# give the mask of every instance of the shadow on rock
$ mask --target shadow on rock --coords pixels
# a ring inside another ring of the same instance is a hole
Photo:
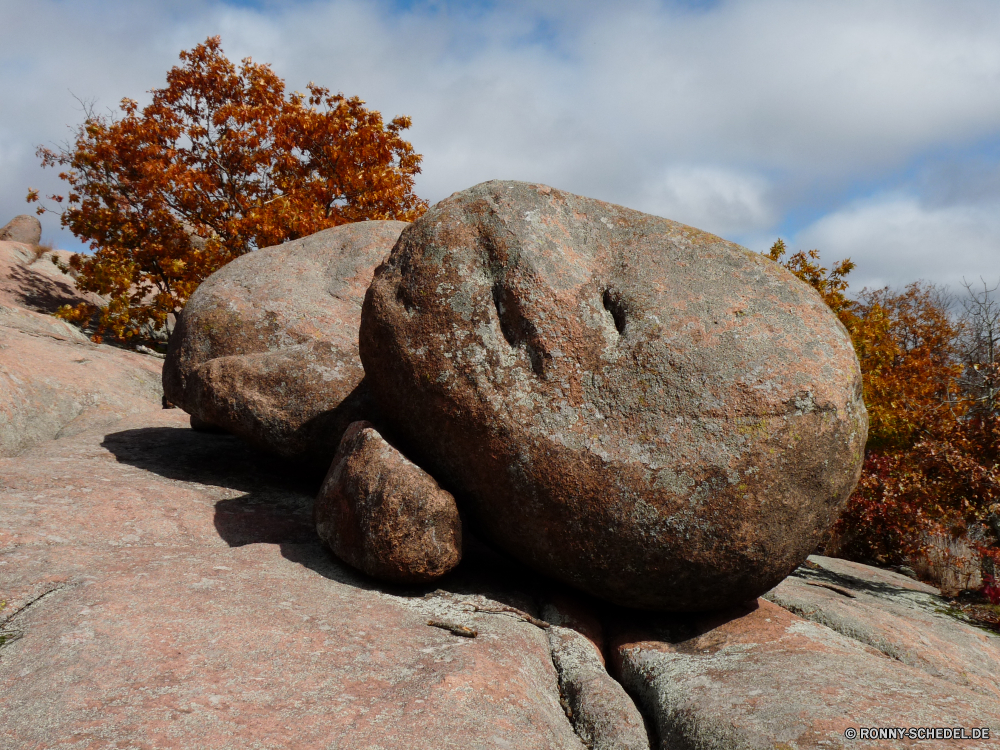
[[[55,312],[62,306],[66,304],[74,305],[80,302],[80,294],[69,280],[55,280],[50,277],[34,272],[27,267],[15,265],[9,270],[9,275],[21,306],[37,312],[50,314]]]

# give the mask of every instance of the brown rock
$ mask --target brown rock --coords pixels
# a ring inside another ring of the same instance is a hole
[[[461,522],[453,496],[438,486],[437,482],[388,444],[368,421],[351,424],[345,433],[316,501],[314,513],[318,535],[337,556],[354,567],[378,579],[402,583],[424,583],[440,578],[460,563],[462,547]]]
[[[287,477],[282,462],[248,448],[235,437],[193,432],[180,410],[163,410],[127,419],[107,434],[101,429],[37,446],[16,459],[0,459],[0,564],[0,632],[16,634],[0,648],[1,748],[119,746],[219,750],[306,748],[403,748],[421,750],[516,747],[584,750],[559,703],[558,683],[545,630],[505,613],[503,602],[478,594],[474,580],[460,593],[438,592],[425,598],[387,594],[329,556],[314,534],[310,512],[316,486]],[[476,629],[478,638],[463,638],[426,623],[432,619]]]
[[[0,242],[0,308],[18,307],[41,313],[53,313],[61,306],[67,304],[75,306],[83,301],[99,305],[102,301],[98,296],[78,291],[72,277],[63,273],[53,262],[53,258],[65,264],[72,254],[65,251],[54,250],[37,253],[32,249],[13,242]]]
[[[712,617],[679,617],[643,627],[629,627],[617,638],[616,659],[621,681],[655,723],[662,748],[693,747],[709,750],[772,750],[776,748],[806,750],[859,747],[896,748],[940,745],[907,737],[881,742],[850,738],[849,731],[874,727],[893,728],[962,727],[989,728],[991,739],[954,743],[963,748],[991,749],[1000,730],[1000,704],[996,698],[940,678],[886,656],[877,650],[817,623],[804,620],[763,599],[758,605]]]
[[[362,383],[364,372],[356,349],[361,304],[375,266],[384,258],[406,224],[392,221],[373,221],[338,226],[305,238],[250,253],[225,266],[200,285],[188,303],[171,339],[162,379],[167,398],[203,422],[217,425],[263,448],[287,457],[302,458],[325,471],[348,424],[369,416],[368,394]]]
[[[18,215],[0,229],[0,241],[16,242],[31,245],[37,245],[41,238],[41,226],[37,217],[30,215]]]
[[[610,204],[527,183],[488,182],[449,197],[404,231],[388,260],[376,272],[362,315],[360,350],[370,386],[400,446],[457,496],[475,525],[493,543],[535,568],[618,604],[651,609],[702,610],[752,599],[775,585],[805,559],[834,520],[858,479],[867,425],[857,361],[847,332],[812,288],[766,258],[696,229]]]

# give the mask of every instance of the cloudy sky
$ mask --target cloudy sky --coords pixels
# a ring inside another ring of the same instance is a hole
[[[928,280],[957,288],[962,278],[1000,280],[1000,3],[990,0],[717,0],[620,0],[616,3],[552,0],[499,2],[307,0],[289,2],[201,0],[0,0],[0,221],[32,209],[23,200],[29,186],[51,193],[61,186],[53,170],[40,170],[35,148],[65,141],[83,117],[78,98],[111,109],[125,96],[146,102],[148,89],[162,86],[179,53],[218,33],[228,57],[270,63],[291,89],[303,90],[309,80],[363,99],[388,118],[405,113],[414,119],[407,137],[425,158],[416,191],[431,202],[492,177],[538,181],[695,225],[760,251],[780,236],[794,249],[818,248],[828,264],[848,256],[857,262],[851,289]],[[42,218],[45,238],[74,251],[80,244],[50,214]]]

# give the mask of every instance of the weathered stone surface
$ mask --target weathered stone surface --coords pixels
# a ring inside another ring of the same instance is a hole
[[[516,613],[532,604],[518,593],[485,586],[476,570],[458,579],[458,588],[427,593],[383,591],[327,554],[312,529],[311,507],[315,484],[294,479],[281,461],[248,448],[233,436],[193,432],[179,410],[163,410],[124,420],[109,433],[97,430],[38,446],[16,459],[0,459],[0,597],[9,603],[0,613],[0,632],[16,635],[0,649],[0,690],[4,704],[0,747],[263,748],[503,749],[518,747],[584,750],[562,709],[546,632]],[[430,620],[473,628],[479,636],[467,639],[426,623]]]
[[[460,562],[462,549],[461,522],[453,495],[439,487],[437,482],[386,442],[369,422],[360,421],[348,426],[315,503],[314,514],[318,535],[340,559],[377,579],[401,583],[426,583],[444,576]]]
[[[17,215],[0,229],[0,241],[8,241],[33,245],[37,245],[41,239],[41,225],[37,217],[30,215]]]
[[[906,739],[881,742],[849,739],[844,732],[865,727],[988,727],[992,739],[955,743],[960,748],[992,748],[1000,731],[1000,703],[995,694],[944,675],[942,671],[903,663],[853,637],[799,617],[766,599],[757,604],[714,616],[658,618],[641,625],[623,620],[614,641],[613,658],[619,678],[656,726],[661,748],[698,748],[702,750],[755,750],[869,747],[888,748],[933,746],[929,742]],[[868,617],[909,630],[924,622],[913,614],[905,588],[896,589],[904,603],[894,607],[886,598],[869,602]],[[982,658],[955,652],[954,670],[971,667]],[[961,640],[965,625],[951,619],[939,632],[950,626]]]
[[[889,657],[933,676],[980,693],[1000,703],[1000,637],[961,622],[946,614],[947,607],[936,589],[898,574],[843,560],[812,555],[805,565],[767,594],[767,599],[804,618],[824,625],[848,637],[870,646]]]
[[[257,445],[287,457],[304,458],[325,472],[348,423],[369,417],[368,395],[362,381],[364,374],[356,348],[361,305],[374,268],[391,249],[406,222],[372,221],[339,226],[292,242],[250,253],[225,266],[200,285],[187,304],[171,340],[162,380],[167,398],[202,421],[221,427]]]
[[[589,639],[573,629],[552,624],[548,631],[553,661],[558,673],[561,691],[568,708],[568,714],[578,735],[590,750],[649,750],[650,745],[642,717],[632,700],[618,682],[607,673],[600,653]]]
[[[41,311],[75,295],[59,286],[64,278],[53,265],[10,243],[0,243],[0,456],[15,455],[41,441],[70,436],[95,426],[109,424],[130,414],[161,408],[160,361],[150,357],[93,343],[76,328]],[[49,268],[59,276],[49,277]]]
[[[490,541],[539,570],[615,603],[650,609],[701,610],[752,599],[777,584],[813,550],[856,484],[867,428],[858,364],[848,335],[814,290],[768,259],[691,227],[539,185],[492,181],[451,196],[405,230],[369,289],[362,317],[360,353],[373,392],[397,443],[455,495],[476,526]]]

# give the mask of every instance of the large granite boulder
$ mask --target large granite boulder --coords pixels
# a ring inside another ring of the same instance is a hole
[[[338,557],[354,567],[382,580],[400,583],[425,583],[442,577],[460,562],[462,549],[461,522],[454,497],[384,440],[369,422],[361,421],[350,425],[345,433],[314,505],[314,515],[318,535]]]
[[[173,334],[162,376],[166,397],[192,415],[196,424],[214,425],[283,456],[302,459],[325,471],[348,424],[369,416],[368,395],[362,383],[364,373],[357,351],[361,304],[375,267],[386,255],[407,223],[391,221],[369,221],[339,226],[288,243],[247,254],[220,269],[202,283],[189,300]]]
[[[37,217],[30,215],[17,215],[0,229],[0,241],[16,242],[31,245],[37,245],[41,238],[41,225]]]
[[[478,530],[493,543],[539,570],[620,605],[663,610],[705,610],[752,599],[781,581],[812,551],[851,493],[859,475],[867,426],[858,364],[847,332],[813,289],[763,256],[691,227],[540,185],[494,181],[454,194],[405,230],[368,290],[361,322],[360,353],[372,391],[397,444],[458,498]]]

